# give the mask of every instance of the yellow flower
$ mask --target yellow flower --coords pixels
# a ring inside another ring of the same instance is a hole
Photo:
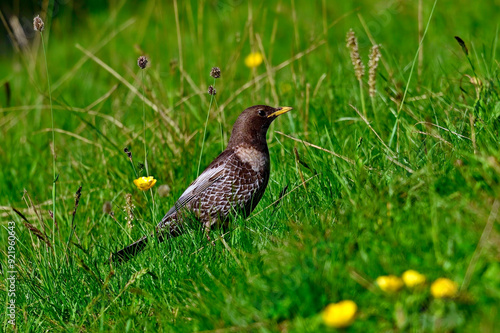
[[[455,282],[449,279],[445,278],[438,278],[437,280],[432,283],[430,290],[431,290],[431,294],[436,298],[451,298],[455,296],[456,296],[458,289],[458,284]]]
[[[380,289],[386,292],[396,292],[400,290],[403,286],[403,280],[400,278],[396,276],[392,275],[387,275],[389,276],[381,276],[376,279],[376,282]]]
[[[421,285],[425,283],[426,279],[426,277],[418,272],[414,270],[407,270],[402,274],[402,278],[406,286],[410,288],[416,287]]]
[[[136,179],[133,181],[139,190],[145,191],[153,187],[155,184],[157,180],[152,176],[148,176],[150,177],[140,177],[137,179]]]
[[[357,311],[357,307],[356,303],[350,300],[344,300],[337,303],[333,303],[328,305],[322,313],[322,317],[325,324],[330,327],[341,328],[346,327],[352,324],[354,320]]]
[[[250,68],[258,67],[258,66],[262,64],[263,60],[263,55],[258,52],[251,52],[245,59],[245,65]]]

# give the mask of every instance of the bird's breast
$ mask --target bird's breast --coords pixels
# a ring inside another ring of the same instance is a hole
[[[239,159],[244,163],[248,163],[254,172],[261,173],[265,171],[269,164],[269,158],[268,154],[250,146],[240,146],[235,149],[235,152]]]

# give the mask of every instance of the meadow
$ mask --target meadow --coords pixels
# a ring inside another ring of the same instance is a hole
[[[327,324],[325,307],[349,299],[357,305],[356,315],[341,330],[353,332],[496,332],[500,324],[500,151],[499,5],[497,0],[375,1],[238,0],[174,1],[122,1],[74,3],[67,1],[46,1],[34,13],[17,14],[25,32],[13,29],[13,13],[2,12],[1,20],[12,47],[0,55],[0,242],[1,264],[0,295],[2,303],[0,331],[35,332],[155,331],[176,332],[329,332],[338,329]],[[151,242],[143,253],[120,266],[109,262],[110,254],[149,233],[196,176],[225,148],[234,121],[245,108],[258,104],[295,108],[275,121],[267,134],[271,160],[271,178],[264,197],[249,218],[235,217],[227,230],[212,230],[210,242],[200,228],[187,228],[186,234],[163,243]],[[380,276],[400,276],[408,270],[416,270],[426,278],[417,286],[381,284]],[[345,40],[350,28],[355,33],[365,74],[359,81]],[[369,56],[373,45],[379,45],[381,55],[374,81],[368,82]],[[431,287],[438,278],[450,279],[454,290],[450,295],[439,296]],[[141,192],[132,181],[148,174],[158,179],[151,191]],[[8,321],[12,281],[15,288],[15,327]],[[31,21],[39,13],[46,24],[42,33],[34,31]],[[263,62],[245,63],[246,56],[258,52]],[[136,66],[141,55],[150,61],[144,70]],[[217,65],[222,77],[213,79],[209,71]],[[216,95],[206,93],[210,84],[216,88]],[[132,153],[132,162],[124,151],[125,146]]]

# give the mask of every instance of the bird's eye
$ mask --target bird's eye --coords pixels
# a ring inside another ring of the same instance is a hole
[[[266,112],[263,110],[259,110],[258,112],[259,116],[263,117],[266,116]]]

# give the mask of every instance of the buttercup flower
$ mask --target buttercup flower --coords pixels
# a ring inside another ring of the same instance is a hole
[[[406,286],[410,288],[416,287],[421,285],[425,283],[426,279],[426,277],[418,272],[414,270],[407,270],[402,274],[402,278]]]
[[[351,300],[344,300],[337,303],[333,303],[328,305],[322,313],[322,317],[325,324],[330,327],[339,328],[347,327],[353,323],[357,311],[357,307],[356,303]]]
[[[458,287],[457,283],[449,279],[445,278],[439,278],[433,282],[430,289],[432,295],[436,298],[451,298],[457,295]]]
[[[258,52],[251,52],[245,59],[245,65],[250,68],[258,67],[258,66],[262,64],[263,60],[263,55]]]
[[[396,292],[400,290],[403,286],[403,280],[400,278],[396,276],[392,275],[387,275],[389,276],[381,276],[376,279],[376,282],[380,289],[384,291],[385,292]]]
[[[153,187],[157,181],[153,176],[148,176],[150,177],[140,177],[137,179],[136,179],[133,181],[139,190],[145,191]]]

